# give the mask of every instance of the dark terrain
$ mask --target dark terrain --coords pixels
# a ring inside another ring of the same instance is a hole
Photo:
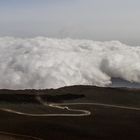
[[[92,114],[88,116],[74,117],[59,117],[61,116],[53,117],[35,117],[20,115],[0,110],[0,131],[22,135],[32,136],[40,138],[46,140],[106,140],[104,139],[111,140],[139,140],[140,138],[140,90],[123,88],[105,88],[90,86],[71,86],[57,89],[35,90],[0,90],[0,108],[6,108],[29,113],[49,113],[53,114],[68,113],[75,113],[69,111],[56,108],[46,107],[42,105],[35,99],[38,94],[45,102],[50,103],[98,103],[110,105],[123,106],[128,108],[123,108],[107,106],[97,105],[84,104],[76,105],[67,105],[68,107],[76,109],[89,110]],[[136,108],[139,110],[132,109],[128,109],[130,107]],[[1,138],[4,136],[0,133]],[[21,139],[27,139],[26,137]]]

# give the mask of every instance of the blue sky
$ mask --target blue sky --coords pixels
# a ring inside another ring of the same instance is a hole
[[[26,37],[43,36],[63,38],[64,37],[80,38],[98,40],[119,40],[123,42],[132,44],[136,44],[140,45],[140,17],[140,0],[0,0],[0,36],[11,36]]]

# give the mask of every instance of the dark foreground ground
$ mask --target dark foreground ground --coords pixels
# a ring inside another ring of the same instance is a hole
[[[16,90],[18,91],[10,90],[0,90],[0,140],[21,140],[36,139],[29,136],[37,137],[44,140],[105,140],[103,139],[112,140],[140,140],[140,110],[139,112],[140,104],[140,90],[126,89],[105,88],[101,88],[90,86],[73,86],[71,87],[66,87],[55,90]],[[6,108],[22,112],[31,113],[49,113],[53,114],[68,113],[75,113],[75,112],[54,108],[49,107],[45,107],[39,103],[36,99],[36,95],[40,95],[45,102],[52,103],[99,103],[107,105],[112,105],[114,106],[94,105],[87,105],[83,104],[77,105],[66,105],[71,108],[91,111],[91,115],[87,116],[75,117],[59,117],[61,116],[53,117],[34,117],[16,114],[7,112],[2,110],[1,108]],[[26,135],[26,137],[16,136],[18,135]],[[115,107],[114,105],[118,106],[120,107]]]

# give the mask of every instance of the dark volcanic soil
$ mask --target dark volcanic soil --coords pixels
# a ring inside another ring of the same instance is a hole
[[[2,131],[16,134],[27,135],[37,137],[46,140],[105,140],[103,139],[112,140],[127,140],[133,140],[140,139],[140,111],[131,109],[94,105],[88,105],[83,104],[79,105],[68,105],[68,107],[76,109],[88,110],[91,112],[91,116],[73,117],[35,117],[19,115],[7,112],[0,110],[0,131]],[[0,108],[8,108],[17,110],[22,112],[35,113],[67,113],[66,110],[63,110],[55,108],[47,108],[40,104],[36,99],[36,95],[38,95],[45,101],[49,103],[97,103],[137,108],[140,108],[140,90],[126,89],[104,88],[95,87],[91,86],[73,86],[52,90],[54,89],[46,90],[0,90]]]

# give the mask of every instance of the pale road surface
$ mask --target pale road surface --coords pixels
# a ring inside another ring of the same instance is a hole
[[[3,111],[16,114],[21,115],[36,117],[49,117],[53,116],[51,117],[60,116],[78,116],[76,117],[80,116],[78,117],[83,116],[87,116],[91,115],[91,112],[87,110],[77,109],[72,109],[67,106],[70,105],[90,105],[101,106],[105,107],[114,108],[124,109],[131,110],[140,111],[140,108],[128,106],[113,105],[111,104],[95,103],[60,103],[56,104],[54,103],[50,103],[44,102],[40,96],[36,96],[36,98],[39,102],[39,103],[43,105],[43,106],[56,108],[76,112],[78,113],[64,114],[65,113],[59,114],[35,114],[23,112],[18,111],[6,108],[0,108],[1,111]]]
[[[64,114],[65,113],[59,114],[35,114],[23,112],[17,111],[12,109],[4,108],[0,108],[1,111],[3,111],[19,115],[21,115],[35,117],[50,117],[65,116],[65,117],[69,116],[70,118],[70,116],[75,117],[73,116],[78,117],[87,116],[91,115],[91,112],[87,110],[77,109],[73,109],[67,106],[84,105],[88,105],[101,106],[109,108],[113,108],[124,109],[129,110],[140,111],[140,108],[128,106],[124,106],[108,104],[99,103],[93,102],[95,103],[60,103],[56,104],[54,103],[50,103],[50,104],[46,102],[44,102],[40,96],[36,96],[36,100],[41,104],[43,105],[43,106],[56,108],[74,112],[76,113]],[[16,134],[12,133],[8,133],[3,131],[0,131],[0,138],[7,140],[10,138],[12,138],[14,140],[20,140],[20,137],[23,138],[37,140],[43,140],[43,139],[35,137],[23,135]],[[93,113],[92,115],[94,115]]]
[[[0,139],[5,140],[44,140],[40,138],[39,138],[26,135],[24,135],[12,133],[1,131],[0,132]]]

